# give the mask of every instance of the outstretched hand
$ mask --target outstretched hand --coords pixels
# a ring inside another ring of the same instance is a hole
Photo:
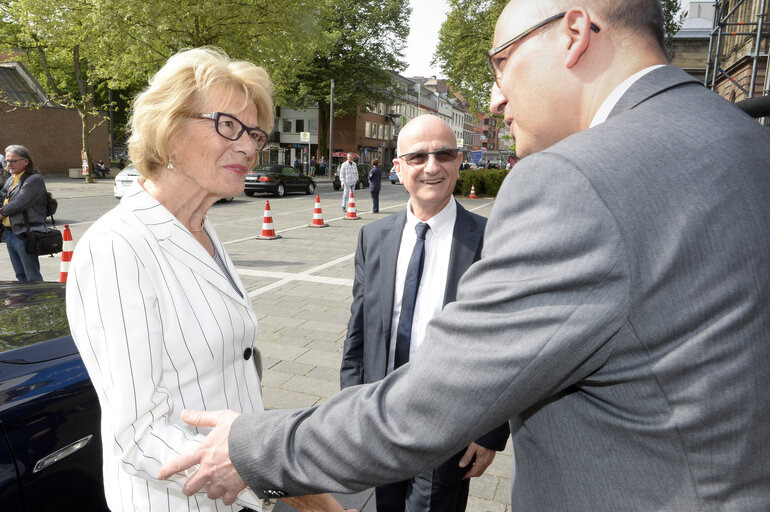
[[[190,496],[207,486],[207,496],[212,499],[222,498],[225,505],[231,505],[247,486],[235,469],[230,459],[228,442],[231,425],[240,414],[231,410],[203,411],[183,410],[181,416],[184,421],[193,426],[214,428],[204,440],[195,448],[175,458],[163,466],[157,474],[159,479],[167,479],[177,473],[190,475],[183,488],[184,494]]]

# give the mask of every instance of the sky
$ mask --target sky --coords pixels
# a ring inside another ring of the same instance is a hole
[[[419,76],[430,76],[435,75],[441,78],[441,72],[438,66],[432,67],[430,63],[433,57],[438,41],[438,33],[449,9],[447,0],[409,0],[412,11],[410,19],[410,31],[405,52],[405,59],[407,63],[407,69],[401,74],[406,77]],[[681,0],[683,10],[689,4],[689,0]]]
[[[438,33],[449,9],[447,0],[409,0],[412,8],[412,14],[410,18],[410,32],[405,51],[405,59],[408,65],[405,71],[401,74],[408,77],[415,76],[442,76],[439,67],[431,67],[431,63],[438,41]]]

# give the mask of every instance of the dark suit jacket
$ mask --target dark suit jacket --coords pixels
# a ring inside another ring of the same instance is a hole
[[[518,162],[501,187],[485,231],[483,255],[462,277],[457,298],[429,323],[425,339],[406,372],[396,371],[377,383],[349,388],[313,409],[240,416],[232,425],[229,448],[236,468],[251,489],[281,489],[296,495],[328,490],[355,490],[417,474],[431,467],[507,417],[512,421],[516,468],[512,492],[512,510],[532,512],[658,511],[683,512],[767,510],[770,499],[768,464],[770,429],[770,268],[770,131],[675,67],[666,65],[643,76],[626,91],[605,123],[573,135]]]
[[[360,231],[355,261],[355,275],[351,313],[343,354],[340,376],[341,388],[380,380],[386,376],[391,333],[396,269],[401,237],[406,220],[406,211],[401,212],[363,227]],[[444,296],[444,306],[456,299],[457,285],[464,272],[481,256],[486,218],[467,211],[458,203],[446,286]],[[463,449],[435,470],[445,485],[461,479],[467,469],[461,469],[456,465],[465,450]],[[481,446],[499,451],[504,449],[510,432],[507,422],[476,441]]]

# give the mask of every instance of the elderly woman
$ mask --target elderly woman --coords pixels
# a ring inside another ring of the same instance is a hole
[[[72,333],[96,389],[102,409],[103,470],[107,502],[112,511],[241,510],[242,506],[257,510],[265,504],[248,489],[239,495],[235,508],[210,499],[203,493],[187,498],[180,489],[187,477],[159,481],[155,476],[161,464],[203,440],[206,429],[196,430],[180,420],[183,408],[263,410],[259,379],[252,358],[252,346],[257,330],[257,320],[244,286],[205,212],[219,199],[242,193],[246,173],[254,166],[257,152],[264,149],[269,136],[259,127],[273,127],[272,85],[265,71],[248,62],[234,61],[212,48],[178,52],[151,80],[148,88],[135,99],[130,120],[129,156],[142,176],[117,207],[98,220],[80,240],[70,268],[67,289],[67,311]],[[299,502],[317,509],[343,510],[328,494]]]
[[[19,281],[42,281],[38,256],[26,252],[24,237],[28,231],[37,231],[44,232],[48,229],[45,224],[46,208],[46,187],[43,177],[38,172],[26,147],[19,145],[10,145],[5,150],[5,159],[10,176],[0,191],[0,220],[4,237],[9,255],[16,277]]]

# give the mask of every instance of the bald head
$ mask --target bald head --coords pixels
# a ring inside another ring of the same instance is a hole
[[[447,144],[443,147],[452,148],[456,147],[456,138],[451,126],[437,116],[426,114],[417,117],[408,122],[401,130],[398,137],[398,154],[403,154],[410,151],[410,147],[415,141],[426,140],[434,140],[439,139]]]

